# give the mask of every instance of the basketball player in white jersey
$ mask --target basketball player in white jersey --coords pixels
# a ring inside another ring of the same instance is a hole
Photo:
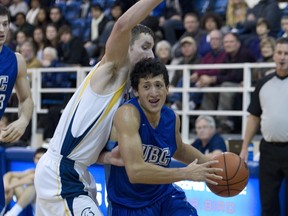
[[[122,100],[125,88],[127,88],[127,81],[129,76],[129,72],[138,61],[145,58],[154,56],[152,49],[154,45],[153,33],[149,28],[137,24],[147,17],[151,12],[163,0],[140,0],[124,13],[116,22],[106,45],[106,50],[102,60],[92,69],[84,81],[71,98],[63,112],[50,144],[47,152],[40,160],[37,166],[35,176],[35,186],[37,194],[36,211],[36,216],[48,216],[55,215],[59,216],[70,215],[74,216],[87,215],[102,215],[97,205],[95,183],[91,174],[87,171],[87,167],[95,162],[106,143],[109,137],[113,116]]]

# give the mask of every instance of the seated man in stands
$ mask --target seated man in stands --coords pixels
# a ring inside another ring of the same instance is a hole
[[[210,116],[206,116],[202,115],[203,116],[199,116],[196,120],[195,126],[197,135],[197,139],[192,143],[193,148],[194,147],[204,154],[211,157],[212,158],[218,154],[227,151],[226,145],[224,140],[220,135],[216,133],[216,128],[214,119]]]
[[[13,197],[15,195],[17,199],[17,203],[11,208],[11,210],[6,213],[5,216],[12,216],[19,215],[25,207],[26,208],[29,204],[33,204],[35,201],[36,196],[36,192],[34,186],[34,176],[35,170],[33,169],[28,169],[28,170],[13,172],[8,172],[3,176],[5,195],[5,200],[6,206],[9,204]],[[46,148],[40,147],[35,151],[33,161],[34,159],[35,166],[41,157],[47,150]]]
[[[224,49],[226,53],[226,57],[224,63],[232,64],[233,63],[240,63],[255,62],[256,60],[251,51],[246,48],[242,45],[238,35],[230,32],[230,33],[225,34],[223,41]],[[229,69],[222,69],[219,74],[214,76],[202,75],[198,80],[196,86],[199,87],[217,86],[222,87],[239,87],[242,85],[243,77],[243,70],[236,68],[231,68]],[[234,99],[238,96],[237,92],[230,92],[220,92],[219,93],[211,92],[204,93],[200,109],[205,110],[235,110],[239,102]],[[219,122],[219,129],[222,133],[226,133],[235,132],[237,124],[234,123],[235,118],[231,119],[227,116],[217,116],[216,120]]]

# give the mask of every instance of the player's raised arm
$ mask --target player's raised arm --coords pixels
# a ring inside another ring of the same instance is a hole
[[[125,12],[116,22],[109,38],[107,42],[105,50],[105,54],[102,60],[101,65],[105,62],[112,62],[116,63],[115,67],[119,68],[126,63],[127,56],[129,47],[131,30],[149,15],[155,6],[156,7],[163,0],[140,0]]]

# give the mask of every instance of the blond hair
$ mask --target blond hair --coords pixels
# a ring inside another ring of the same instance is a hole
[[[226,13],[226,25],[228,25],[230,27],[235,27],[237,23],[241,22],[242,23],[246,20],[247,12],[248,8],[249,8],[246,2],[243,0],[238,4],[234,4],[233,1],[234,0],[229,0]],[[239,14],[241,15],[236,16],[236,11],[239,10],[243,12],[243,13]]]

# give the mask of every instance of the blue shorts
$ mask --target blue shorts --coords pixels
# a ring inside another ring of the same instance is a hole
[[[1,169],[0,171],[0,179],[1,177],[0,182],[0,216],[1,214],[1,213],[5,206],[5,194],[4,190],[3,179]]]
[[[183,199],[183,195],[179,196],[177,194],[166,197],[163,198],[153,204],[146,207],[136,209],[118,206],[113,206],[112,209],[112,216],[166,216],[198,216],[197,211],[186,199]]]

